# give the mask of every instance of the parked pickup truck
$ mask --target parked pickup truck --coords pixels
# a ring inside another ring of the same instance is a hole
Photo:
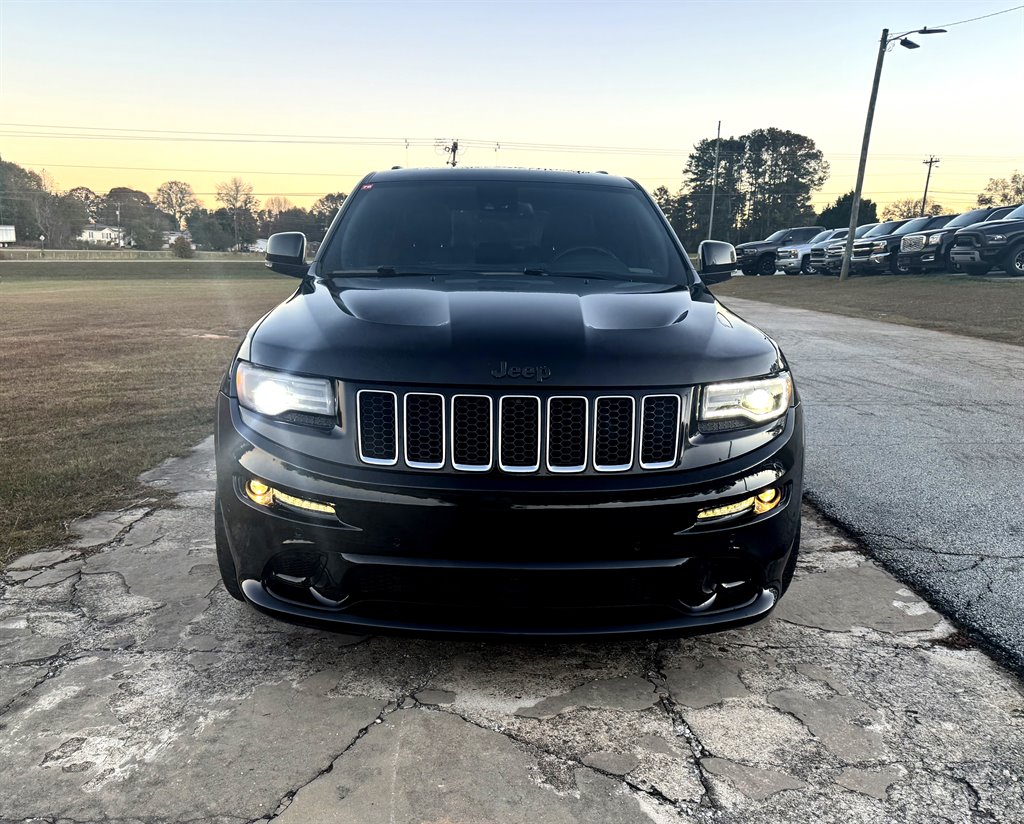
[[[854,245],[851,261],[851,270],[860,274],[879,274],[887,272],[893,274],[902,274],[906,272],[899,268],[899,254],[900,244],[903,236],[912,232],[929,231],[940,228],[953,219],[955,215],[926,216],[903,221],[887,234],[879,233],[879,226]]]
[[[844,230],[841,236],[827,242],[814,245],[811,249],[811,265],[814,270],[824,275],[834,275],[839,273],[841,266],[848,230]],[[880,224],[877,223],[868,223],[857,227],[854,234],[855,240],[859,239]]]
[[[1024,276],[1024,205],[1016,208],[999,221],[989,221],[958,230],[954,237],[954,243],[950,254],[951,260],[971,275],[985,275],[992,267],[1000,267],[1009,275]]]
[[[813,246],[842,238],[848,233],[848,229],[828,229],[819,233],[805,243],[780,248],[776,256],[776,266],[788,275],[811,274],[815,271],[812,266],[811,253]]]
[[[779,230],[763,240],[741,244],[736,247],[737,265],[745,275],[773,275],[776,271],[776,254],[780,248],[806,242],[824,230],[821,225],[811,227],[799,227]]]
[[[966,212],[955,218],[940,229],[933,232],[923,232],[904,235],[901,241],[899,256],[899,268],[903,271],[917,272],[934,271],[954,272],[956,266],[950,257],[955,235],[958,229],[989,221],[1000,220],[1015,209],[1014,205],[1002,207],[983,207]]]

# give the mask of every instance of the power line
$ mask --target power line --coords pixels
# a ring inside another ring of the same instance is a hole
[[[1024,9],[1024,5],[1020,5],[987,14],[937,26],[932,28],[947,28],[993,17],[1019,10]]]

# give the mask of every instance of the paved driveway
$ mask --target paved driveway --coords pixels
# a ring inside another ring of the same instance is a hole
[[[653,642],[564,644],[472,643],[340,636],[277,623],[230,599],[219,585],[212,542],[212,453],[209,441],[187,459],[171,461],[146,476],[150,482],[179,492],[176,507],[151,511],[142,506],[79,523],[79,546],[25,557],[3,573],[0,598],[0,820],[90,822],[250,821],[433,824],[683,822],[754,824],[758,822],[1019,822],[1024,803],[1024,700],[1018,680],[962,641],[929,606],[808,512],[804,524],[805,553],[791,591],[772,618],[752,627],[697,639]]]
[[[774,335],[791,361],[806,408],[807,445],[806,494],[821,510],[850,529],[877,557],[928,596],[931,601],[997,646],[1015,666],[1024,669],[1024,378],[1024,348],[920,329],[730,298],[729,307]]]

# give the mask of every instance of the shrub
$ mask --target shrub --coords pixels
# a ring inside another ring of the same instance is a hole
[[[170,250],[175,257],[185,259],[194,258],[195,252],[190,241],[186,237],[178,236],[170,245]]]

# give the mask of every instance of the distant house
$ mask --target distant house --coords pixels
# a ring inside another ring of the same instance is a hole
[[[179,238],[183,238],[189,242],[194,250],[196,248],[191,236],[190,232],[186,230],[187,231],[166,231],[162,232],[163,240],[163,248],[169,248],[174,241]]]
[[[126,246],[126,231],[120,227],[114,227],[102,224],[91,224],[86,226],[78,237],[79,241],[92,244],[101,245]]]

